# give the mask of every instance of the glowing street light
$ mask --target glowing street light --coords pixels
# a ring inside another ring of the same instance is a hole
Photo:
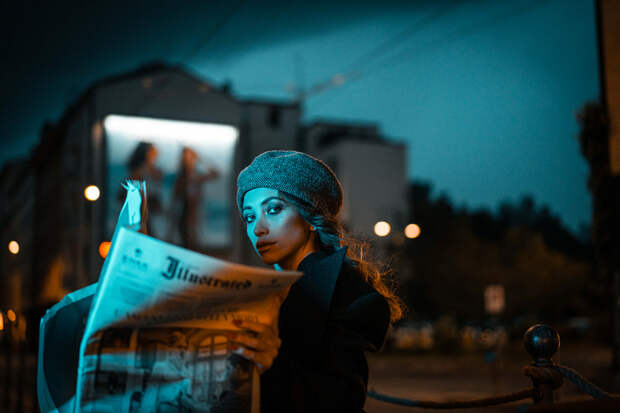
[[[98,249],[100,256],[105,259],[106,258],[110,248],[111,242],[107,241],[103,241],[105,242],[101,242]]]
[[[7,317],[9,321],[14,322],[15,322],[16,318],[16,316],[15,312],[11,309],[10,308],[7,312]]]
[[[85,188],[84,193],[85,198],[90,201],[93,202],[99,199],[100,195],[100,190],[97,186],[93,185],[90,185]]]
[[[18,242],[14,240],[13,240],[9,242],[8,247],[9,252],[15,255],[19,253],[20,247]]]
[[[406,226],[404,232],[406,237],[412,239],[419,237],[421,230],[419,226],[417,224],[411,223]]]
[[[380,221],[375,224],[374,229],[375,234],[380,237],[384,237],[388,235],[391,231],[391,227],[389,223],[385,221]]]

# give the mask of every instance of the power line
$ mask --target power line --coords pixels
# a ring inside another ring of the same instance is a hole
[[[329,89],[337,87],[352,79],[357,78],[364,68],[371,64],[373,60],[377,59],[389,52],[411,36],[422,31],[422,30],[448,13],[453,8],[459,4],[456,0],[448,7],[444,7],[426,16],[420,21],[410,26],[358,57],[353,63],[349,64],[347,69],[342,71],[323,81],[316,84],[304,92],[298,93],[297,100],[303,100],[310,96],[315,95]]]
[[[188,62],[199,54],[207,44],[213,40],[217,34],[232,18],[239,10],[241,7],[247,0],[241,0],[236,3],[236,5],[230,9],[230,12],[217,22],[209,32],[204,36],[202,40],[198,42],[194,48],[189,52],[185,58],[180,60],[179,64],[183,64],[187,65]],[[147,105],[149,100],[152,100],[162,96],[166,91],[172,78],[172,75],[168,75],[158,86],[157,92],[150,96],[145,96],[143,100],[136,106],[135,112],[137,113]]]
[[[303,100],[328,90],[334,89],[346,83],[366,77],[370,74],[385,68],[392,68],[406,61],[405,58],[418,56],[423,52],[432,50],[436,48],[473,33],[483,26],[489,27],[501,21],[534,9],[552,0],[535,0],[530,2],[525,6],[514,8],[506,13],[499,13],[476,23],[461,28],[438,40],[431,41],[420,47],[416,47],[409,49],[385,59],[367,69],[362,69],[352,70],[344,74],[339,73],[324,81],[317,83],[298,99]],[[399,38],[402,33],[394,37]]]
[[[232,18],[240,9],[246,2],[248,0],[240,0],[231,8],[229,13],[216,23],[216,25],[206,34],[202,40],[198,42],[194,48],[188,54],[183,60],[182,58],[182,63],[186,63],[196,57],[208,43],[210,43],[217,34]]]
[[[474,33],[482,27],[490,27],[502,21],[519,15],[531,11],[552,0],[533,0],[526,5],[512,9],[504,13],[500,13],[478,22],[461,28],[449,34],[443,38],[437,40],[431,41],[420,47],[414,47],[397,54],[386,60],[380,65],[375,66],[375,71],[388,67],[393,67],[406,61],[406,58],[415,57],[424,52],[436,49],[449,43],[463,38]],[[373,71],[368,70],[366,76]]]
[[[441,8],[435,12],[428,15],[419,22],[408,27],[394,36],[388,39],[367,52],[358,57],[349,67],[346,71],[349,72],[353,72],[359,67],[366,65],[390,51],[411,36],[421,31],[431,24],[445,15],[457,6],[463,3],[454,0],[450,6]]]

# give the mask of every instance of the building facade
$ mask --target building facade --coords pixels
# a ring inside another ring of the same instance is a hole
[[[374,125],[316,122],[306,127],[304,136],[305,150],[328,163],[340,178],[344,191],[342,218],[347,228],[356,236],[374,243],[381,248],[393,242],[400,243],[403,239],[403,231],[408,219],[406,145],[388,141],[380,135],[378,128]],[[390,226],[390,233],[383,237],[378,237],[375,233],[375,224],[385,220]]]
[[[17,278],[24,279],[20,287],[11,287],[20,297],[27,288],[28,301],[19,305],[47,307],[67,293],[96,281],[103,262],[100,250],[101,242],[109,241],[120,203],[120,178],[133,173],[130,162],[142,142],[156,147],[160,177],[151,187],[153,194],[160,190],[163,203],[160,238],[176,243],[180,238],[167,235],[165,221],[172,221],[179,178],[187,147],[205,160],[201,168],[217,170],[218,179],[206,183],[203,195],[207,208],[200,208],[201,232],[223,231],[224,237],[215,237],[193,247],[198,251],[233,261],[256,265],[259,261],[247,240],[235,203],[235,180],[238,172],[260,153],[274,149],[304,150],[326,160],[341,178],[345,192],[343,217],[347,226],[353,233],[372,239],[372,227],[377,220],[392,222],[396,230],[406,213],[406,157],[404,145],[389,143],[381,137],[376,126],[327,123],[315,123],[303,128],[301,121],[301,107],[295,103],[234,98],[227,87],[217,87],[177,67],[156,64],[143,67],[133,72],[101,80],[93,85],[54,123],[43,126],[40,142],[21,171],[2,174],[2,193],[12,193],[10,205],[3,213],[3,222],[14,222],[15,231],[4,231],[3,243],[26,227],[29,236],[22,235],[21,264],[4,253],[2,264],[2,291]],[[85,187],[96,185],[101,193],[98,199],[90,201],[85,198]],[[16,175],[25,176],[21,192],[12,192]],[[2,307],[13,303],[7,293],[2,298]],[[230,137],[230,145],[223,149],[217,145]]]

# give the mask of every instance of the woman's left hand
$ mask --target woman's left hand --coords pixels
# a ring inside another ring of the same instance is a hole
[[[234,351],[241,356],[256,363],[260,374],[269,369],[278,353],[281,343],[277,330],[277,324],[272,325],[237,319],[232,322],[242,331],[228,333],[228,336],[233,345]]]

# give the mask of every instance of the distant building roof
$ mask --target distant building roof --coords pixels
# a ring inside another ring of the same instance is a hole
[[[251,105],[259,105],[275,107],[296,108],[301,106],[297,101],[290,100],[290,101],[286,100],[268,97],[269,98],[258,98],[239,98],[239,100],[242,104]]]
[[[111,84],[117,83],[126,80],[131,80],[137,78],[142,78],[146,76],[150,76],[168,73],[175,73],[186,77],[195,83],[208,85],[212,91],[216,91],[222,93],[229,94],[227,90],[230,87],[226,84],[219,88],[215,87],[209,82],[191,73],[188,69],[178,65],[171,65],[163,62],[155,61],[140,66],[135,70],[105,77],[95,82],[86,90],[85,94],[94,89]]]
[[[221,87],[215,87],[210,83],[191,73],[185,68],[179,65],[171,65],[163,62],[155,61],[140,66],[134,70],[108,76],[100,79],[94,82],[77,98],[66,108],[58,121],[52,122],[45,122],[42,128],[41,135],[41,139],[33,152],[33,159],[38,160],[46,157],[49,149],[57,147],[59,142],[66,134],[66,130],[74,114],[82,107],[86,104],[96,90],[106,86],[125,81],[163,74],[175,74],[186,77],[191,81],[206,87],[211,92],[219,93],[228,96],[233,99],[229,92],[230,86],[226,84]]]
[[[314,148],[319,149],[324,148],[343,141],[352,141],[372,143],[377,143],[389,145],[400,145],[400,144],[388,141],[381,135],[377,124],[368,122],[341,122],[325,120],[318,120],[304,127],[306,137],[312,139]]]

